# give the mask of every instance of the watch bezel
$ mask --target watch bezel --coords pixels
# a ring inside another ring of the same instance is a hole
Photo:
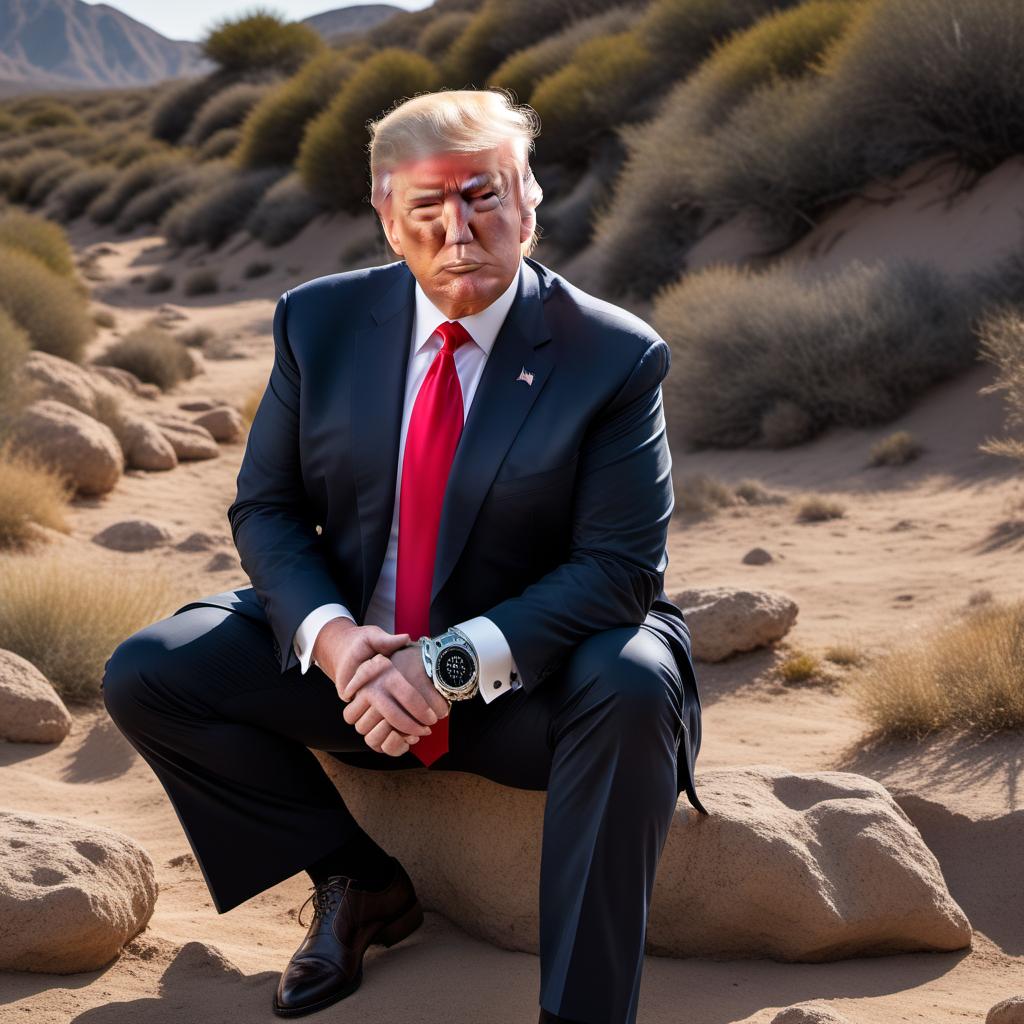
[[[420,643],[425,672],[432,681],[436,689],[450,700],[466,699],[475,695],[479,688],[479,674],[480,670],[479,659],[470,639],[461,631],[453,627],[436,637],[422,637]],[[473,667],[473,674],[468,682],[459,687],[453,687],[437,678],[434,672],[439,654],[455,645],[468,653]]]

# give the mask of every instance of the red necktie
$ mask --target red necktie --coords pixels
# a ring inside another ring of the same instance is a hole
[[[403,457],[400,499],[395,605],[395,633],[409,633],[413,641],[430,634],[429,611],[437,540],[447,479],[464,423],[463,395],[454,360],[454,349],[473,339],[459,322],[445,321],[436,329],[445,342],[435,356],[419,389],[409,421]],[[449,715],[433,724],[431,733],[409,747],[424,764],[429,765],[448,750]]]

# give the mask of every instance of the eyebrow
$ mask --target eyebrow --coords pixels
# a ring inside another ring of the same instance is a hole
[[[496,176],[489,172],[483,172],[468,179],[461,185],[460,192],[464,192],[488,183],[495,182],[499,180]],[[440,198],[445,194],[442,188],[431,190],[415,190],[409,194],[408,199],[412,201],[427,198]]]

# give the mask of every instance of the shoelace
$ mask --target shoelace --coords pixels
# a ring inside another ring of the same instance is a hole
[[[339,875],[334,875],[312,887],[312,892],[300,908],[298,915],[298,924],[302,925],[302,913],[306,906],[312,901],[314,909],[314,920],[325,915],[331,910],[333,897],[340,895],[339,903],[344,900],[351,885],[351,878]]]

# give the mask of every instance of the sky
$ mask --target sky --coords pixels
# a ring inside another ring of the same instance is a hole
[[[252,13],[256,7],[270,9],[289,20],[296,20],[325,11],[353,5],[345,0],[234,0],[136,0],[103,0],[108,4],[171,39],[198,41],[212,25],[228,17],[235,18],[243,14]],[[382,0],[396,6],[411,10],[420,9],[430,5],[431,0]]]

